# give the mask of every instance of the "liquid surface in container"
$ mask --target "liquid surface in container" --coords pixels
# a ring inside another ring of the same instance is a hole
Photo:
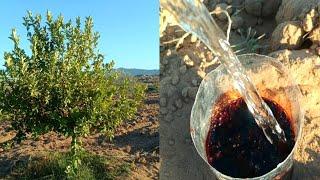
[[[273,169],[289,155],[295,144],[295,137],[290,120],[286,114],[284,109],[277,103],[265,98],[263,98],[272,111],[279,124],[284,131],[287,142],[283,142],[279,141],[272,144],[268,141],[263,132],[255,122],[254,118],[249,111],[243,98],[239,98],[226,103],[218,103],[213,112],[211,119],[211,123],[206,142],[206,151],[209,164],[222,173],[231,177],[244,178],[250,178],[264,175]]]

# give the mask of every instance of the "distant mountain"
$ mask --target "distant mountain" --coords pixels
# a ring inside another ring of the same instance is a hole
[[[159,70],[156,69],[152,70],[141,69],[129,68],[118,68],[117,70],[125,73],[126,74],[134,76],[145,75],[159,75]]]

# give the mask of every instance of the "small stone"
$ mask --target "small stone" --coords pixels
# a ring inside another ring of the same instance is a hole
[[[171,105],[170,108],[171,112],[175,112],[177,109],[175,106]]]
[[[166,54],[168,56],[169,56],[173,53],[172,52],[169,48]]]
[[[170,34],[174,34],[176,29],[174,26],[167,26],[166,31],[166,33]]]
[[[185,55],[183,59],[183,60],[186,65],[190,67],[194,66],[194,62],[192,61],[188,55]]]
[[[171,115],[172,114],[167,114],[164,119],[167,123],[168,121],[168,123],[173,121],[173,119]]]
[[[186,87],[182,89],[181,95],[186,98],[188,95],[188,93],[189,87]]]
[[[320,47],[318,47],[314,50],[316,50],[316,54],[320,56]]]
[[[308,12],[310,12],[310,9],[317,9],[319,6],[319,0],[282,0],[282,3],[280,7],[278,8],[276,16],[276,22],[279,24],[286,21],[290,21],[295,19],[299,20],[303,20],[303,19]],[[301,17],[302,15],[302,19]]]
[[[166,98],[162,97],[160,99],[160,106],[166,106],[167,105],[167,101]]]
[[[139,160],[140,163],[146,163],[147,162],[145,158],[146,157],[141,157]]]
[[[193,43],[197,41],[197,36],[196,36],[192,34],[191,39],[192,44]]]
[[[313,29],[309,35],[308,39],[309,38],[314,44],[320,44],[320,26],[316,27],[318,28]]]
[[[319,46],[316,44],[312,44],[310,48],[312,50],[317,50],[315,49]]]
[[[139,157],[140,159],[140,153],[138,152],[136,152],[134,156],[138,159]]]
[[[201,58],[205,58],[205,56],[204,52],[201,52],[199,56]]]
[[[160,108],[160,113],[163,114],[167,114],[168,113],[168,109],[164,107],[162,108]]]
[[[178,84],[179,80],[179,78],[176,74],[175,76],[173,76],[171,83],[174,85]]]
[[[192,82],[193,86],[197,86],[198,85],[198,81],[195,79],[193,79]]]
[[[132,152],[131,151],[131,146],[127,145],[127,147],[126,145],[124,151],[128,153]]]
[[[245,0],[244,7],[245,5],[245,9],[247,13],[255,16],[259,16],[261,15],[262,5],[261,1],[253,0]]]
[[[168,63],[168,59],[166,58],[162,58],[161,64],[162,63],[163,65],[167,65]]]
[[[182,108],[183,104],[181,100],[182,99],[177,99],[175,102],[176,107],[180,109]]]
[[[283,49],[296,49],[300,47],[303,41],[303,38],[304,32],[298,21],[287,21],[283,23],[282,23],[277,26],[272,34],[271,39],[271,48],[273,51]]]
[[[204,71],[200,70],[198,70],[197,73],[201,78],[205,78],[206,74]]]
[[[245,9],[247,13],[256,16],[260,16],[267,17],[275,15],[281,3],[281,0],[245,0]]]
[[[214,59],[213,55],[209,50],[206,54],[207,63],[208,62],[212,62],[213,58]]]
[[[227,20],[227,16],[226,15],[223,11],[227,11],[230,15],[232,12],[232,8],[230,8],[227,4],[223,3],[219,3],[221,4],[217,4],[215,9],[214,11],[217,18],[222,21],[226,21]]]
[[[170,146],[173,146],[175,143],[174,139],[170,139],[168,143]]]
[[[187,70],[187,66],[185,65],[184,65],[179,68],[179,72],[182,74],[185,74]]]
[[[303,27],[304,31],[309,32],[313,29],[315,24],[316,24],[316,20],[317,16],[315,9],[313,9],[307,14],[306,15],[303,21]]]
[[[262,3],[262,7],[261,14],[263,17],[267,17],[274,16],[277,12],[282,0],[262,0],[261,3]]]
[[[244,25],[244,21],[242,17],[240,16],[232,16],[231,18],[232,22],[231,27],[232,29],[236,29],[240,28]]]
[[[169,97],[173,96],[175,94],[176,88],[175,87],[170,85],[171,86],[167,86],[160,89],[164,89],[163,90],[167,95]]]
[[[201,45],[201,41],[197,41],[196,43],[196,47],[199,48]]]
[[[233,0],[228,0],[226,1],[228,4],[232,4]]]
[[[195,98],[198,90],[198,87],[192,87],[188,89],[188,96],[193,99]]]

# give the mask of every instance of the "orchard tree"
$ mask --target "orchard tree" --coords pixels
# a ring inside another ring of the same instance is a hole
[[[10,37],[14,45],[12,52],[6,52],[4,56],[6,69],[2,71],[1,82],[0,102],[2,111],[10,114],[12,128],[17,132],[16,139],[19,143],[29,134],[35,137],[51,131],[61,134],[72,139],[71,146],[72,161],[67,170],[68,173],[75,173],[80,163],[79,152],[81,148],[81,137],[94,133],[101,132],[105,133],[111,139],[116,127],[125,119],[133,118],[144,96],[145,87],[134,80],[120,74],[113,69],[114,62],[104,63],[104,56],[97,51],[99,34],[93,31],[93,20],[88,16],[82,25],[80,18],[76,19],[75,23],[71,21],[65,22],[61,15],[55,19],[49,11],[46,16],[46,21],[42,23],[42,17],[29,12],[24,18],[24,25],[27,31],[27,37],[31,49],[27,51],[20,46],[20,38],[14,29]]]

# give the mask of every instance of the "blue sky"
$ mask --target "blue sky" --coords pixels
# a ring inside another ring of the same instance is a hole
[[[22,24],[23,20],[22,17],[26,15],[27,10],[31,10],[35,14],[41,14],[43,17],[49,9],[55,17],[61,13],[65,18],[65,20],[74,19],[79,15],[83,20],[87,16],[92,16],[94,21],[94,29],[100,33],[99,48],[100,52],[105,55],[105,61],[115,60],[116,67],[151,69],[159,69],[159,35],[158,31],[159,27],[159,0],[66,0],[30,0],[26,1],[18,0],[0,0],[0,63],[1,69],[4,63],[3,56],[3,52],[12,50],[14,44],[8,39],[12,28],[16,28],[22,40],[21,44],[24,48],[28,48],[29,44],[26,40],[26,30]]]

